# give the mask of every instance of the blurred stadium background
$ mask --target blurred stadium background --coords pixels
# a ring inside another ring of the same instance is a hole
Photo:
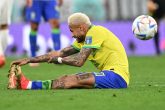
[[[148,14],[147,7],[146,8],[147,2],[147,0],[64,0],[64,5],[60,8],[61,16],[60,21],[61,19],[61,29],[62,33],[61,37],[62,47],[65,47],[71,43],[73,39],[71,38],[70,33],[68,29],[67,22],[67,18],[71,13],[76,12],[84,12],[90,17],[94,24],[102,25],[108,28],[117,35],[122,42],[125,48],[128,55],[136,55],[140,56],[147,55],[154,55],[156,54],[155,49],[154,42],[153,40],[145,41],[141,41],[137,39],[133,36],[131,28],[132,24],[132,20],[133,20],[138,16],[144,14]],[[28,55],[30,54],[29,47],[29,40],[28,36],[30,31],[30,28],[28,22],[26,22],[25,17],[25,0],[15,0],[13,6],[12,19],[12,23],[10,27],[10,41],[6,53],[7,56],[19,56],[27,54]],[[53,47],[53,44],[51,40],[50,29],[49,25],[47,23],[43,22],[40,26],[39,31],[37,45],[38,43],[38,49],[37,54],[39,55],[44,53],[49,49]],[[165,23],[163,19],[160,24],[159,30],[160,32],[160,47],[162,52],[165,51]]]

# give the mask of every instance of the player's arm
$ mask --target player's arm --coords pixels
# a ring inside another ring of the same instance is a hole
[[[68,46],[70,47],[67,47],[61,50],[59,54],[60,57],[64,57],[72,55],[79,52],[79,51],[74,48],[73,46]]]
[[[54,51],[48,53],[43,55],[31,58],[27,58],[18,60],[12,62],[11,65],[15,64],[18,65],[22,66],[23,65],[30,63],[37,63],[48,62],[52,61],[53,58],[64,57],[77,53],[79,52],[71,46],[70,46],[68,47],[67,47],[61,50],[60,52]]]
[[[60,57],[57,58],[57,57],[52,60],[51,63],[61,63],[73,66],[77,66],[80,67],[84,64],[88,57],[91,53],[92,52],[92,48],[85,48],[81,49],[81,51],[75,54],[65,57],[62,58]]]
[[[61,51],[57,52],[59,51],[53,51],[48,53],[48,55],[50,55],[52,57],[64,57],[72,55],[79,52],[80,51],[76,50],[73,46],[69,46],[65,48],[64,47]]]
[[[51,63],[58,63],[56,62],[55,62],[58,57],[62,57],[61,58],[69,56],[79,52],[79,50],[76,50],[73,46],[69,46],[69,47],[64,48],[60,51],[59,52],[55,51],[50,52],[48,53],[50,57],[48,61],[46,62]]]
[[[18,65],[20,66],[25,65],[29,63],[37,63],[46,62],[50,59],[50,55],[49,54],[45,54],[43,55],[31,58],[26,58],[17,60],[12,62],[11,65],[15,65],[13,64]]]
[[[69,65],[81,67],[85,62],[90,54],[91,54],[92,50],[92,48],[82,48],[80,52],[70,56],[62,58],[62,63]]]
[[[74,48],[75,47],[70,46],[68,47],[67,47],[63,49],[59,52],[55,51],[50,52],[44,55],[39,56],[32,58],[30,58],[28,63],[35,63],[48,62],[48,63],[52,61],[53,58],[64,57],[72,55],[79,52],[79,51]]]

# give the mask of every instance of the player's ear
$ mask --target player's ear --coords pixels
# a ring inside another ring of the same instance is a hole
[[[85,31],[85,25],[81,24],[83,25],[80,25],[80,29],[81,31]]]

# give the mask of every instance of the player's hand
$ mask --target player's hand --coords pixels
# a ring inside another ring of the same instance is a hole
[[[22,66],[28,64],[30,61],[30,59],[26,58],[22,59],[20,59],[12,62],[11,65],[17,65]]]
[[[50,60],[49,58],[48,63],[53,63],[58,64],[57,58],[59,57],[50,57]]]
[[[56,51],[53,51],[48,53],[49,56],[49,60],[46,62],[51,63],[56,63],[57,61],[57,59],[60,55],[60,53]]]

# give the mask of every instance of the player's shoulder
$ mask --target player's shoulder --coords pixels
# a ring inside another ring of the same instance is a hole
[[[102,26],[98,25],[92,25],[89,30],[88,33],[96,34],[102,31],[103,30],[107,29],[106,28]]]
[[[106,28],[100,25],[93,25],[92,24],[91,29],[95,30],[99,29],[103,29]]]

